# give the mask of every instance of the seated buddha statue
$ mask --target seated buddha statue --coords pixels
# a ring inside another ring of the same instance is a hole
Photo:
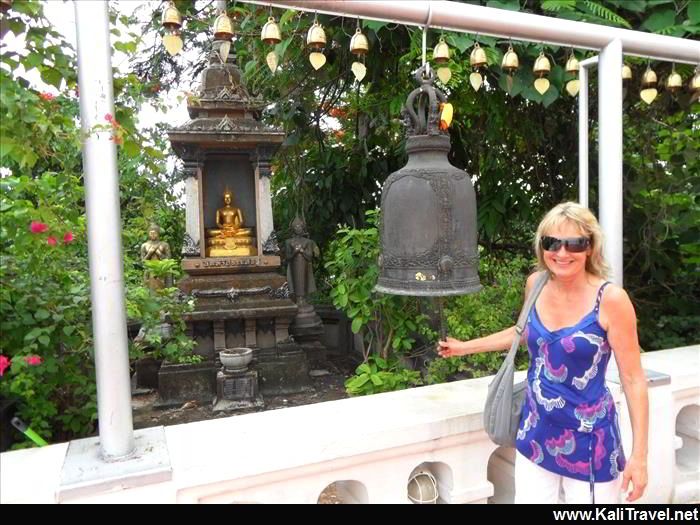
[[[216,228],[207,229],[207,243],[206,255],[210,257],[245,256],[257,255],[256,241],[252,229],[243,227],[244,221],[242,210],[232,206],[232,193],[226,189],[223,196],[224,206],[216,211]]]

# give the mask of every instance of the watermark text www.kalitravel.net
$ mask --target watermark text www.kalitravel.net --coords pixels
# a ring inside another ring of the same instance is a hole
[[[567,520],[604,521],[677,521],[692,520],[698,523],[699,517],[699,508],[689,509],[674,509],[667,507],[664,509],[644,510],[633,507],[617,507],[615,508],[603,507],[584,510],[553,510],[553,516],[556,521]]]

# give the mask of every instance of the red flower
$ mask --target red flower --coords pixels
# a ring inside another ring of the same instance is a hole
[[[57,239],[55,238],[56,237],[50,236],[47,238],[47,242],[49,246],[56,246],[57,242]]]
[[[31,366],[36,366],[42,364],[43,359],[39,356],[27,356],[23,358],[27,364]]]
[[[73,241],[74,239],[73,233],[69,231],[64,234],[63,239],[64,244],[67,244]]]
[[[4,376],[3,375],[6,369],[10,368],[11,364],[11,360],[6,357],[7,356],[1,355],[0,356],[0,376]]]
[[[42,233],[48,230],[48,225],[45,224],[37,221],[32,221],[30,224],[30,231],[33,233]]]
[[[43,100],[47,101],[51,101],[55,99],[57,97],[56,96],[50,93],[46,92],[41,92],[39,95],[39,97]]]

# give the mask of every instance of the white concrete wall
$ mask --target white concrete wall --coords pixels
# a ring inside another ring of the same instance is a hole
[[[165,431],[172,470],[171,481],[132,488],[120,487],[70,501],[78,502],[211,503],[315,503],[328,486],[336,499],[343,497],[369,503],[408,503],[407,483],[418,467],[430,469],[440,486],[440,500],[447,503],[483,503],[489,500],[512,502],[512,450],[501,450],[491,459],[496,448],[483,432],[481,412],[490,378],[482,378],[389,393],[167,427]],[[649,489],[643,501],[661,503],[699,500],[700,464],[697,457],[700,417],[700,345],[642,355],[644,367],[671,375],[671,384],[650,389],[650,428]],[[67,443],[45,447],[0,454],[0,502],[56,502]],[[624,422],[627,418],[625,399],[618,385],[609,384]],[[631,439],[628,422],[621,425],[627,453]],[[685,447],[674,450],[682,442]]]

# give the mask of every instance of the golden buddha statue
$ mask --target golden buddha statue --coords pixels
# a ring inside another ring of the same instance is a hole
[[[217,228],[207,229],[206,255],[210,257],[247,256],[257,255],[256,241],[251,228],[243,228],[244,220],[242,210],[232,206],[232,193],[227,189],[223,194],[224,206],[216,211],[216,222]]]

